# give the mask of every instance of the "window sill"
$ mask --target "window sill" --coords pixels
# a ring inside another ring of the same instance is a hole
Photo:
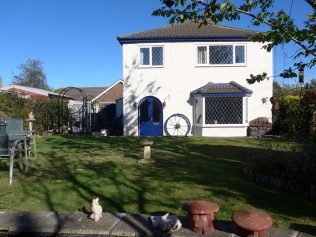
[[[193,126],[197,127],[206,128],[224,128],[235,127],[233,128],[240,127],[247,127],[249,126],[248,122],[247,124],[202,124],[204,125],[200,124],[194,124]]]
[[[164,65],[160,65],[158,66],[138,66],[138,69],[142,69],[155,68],[164,68]]]
[[[206,65],[200,64],[196,64],[195,66],[196,68],[205,67],[245,67],[248,65],[244,64],[204,64]]]

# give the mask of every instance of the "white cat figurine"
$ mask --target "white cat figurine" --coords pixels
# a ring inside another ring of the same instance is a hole
[[[171,221],[168,219],[169,213],[164,214],[166,215],[161,216],[161,220],[158,223],[158,228],[163,231],[169,234],[176,231],[180,229],[182,225],[179,219],[174,220],[176,221]]]
[[[94,221],[98,222],[102,216],[102,208],[99,204],[99,198],[95,198],[97,199],[93,199],[92,204],[92,206],[91,211],[93,212],[90,216],[90,218],[96,220]]]

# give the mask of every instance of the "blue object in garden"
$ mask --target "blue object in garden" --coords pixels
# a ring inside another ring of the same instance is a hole
[[[152,96],[148,96],[148,97],[143,98],[139,104],[138,110],[139,114],[138,120],[139,122],[139,135],[142,136],[162,136],[163,134],[163,110],[161,101],[157,98]]]

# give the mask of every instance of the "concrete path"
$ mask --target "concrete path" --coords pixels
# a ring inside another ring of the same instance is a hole
[[[53,212],[0,212],[0,236],[39,236],[44,237],[49,236],[72,237],[90,236],[117,237],[131,237],[138,236],[153,237],[151,236],[164,237],[167,235],[157,230],[153,230],[148,215],[116,213],[116,214],[104,213],[100,221],[96,223],[92,220],[87,218],[87,215],[82,212],[65,212],[61,213]],[[237,235],[232,234],[231,222],[217,221],[215,223],[216,232],[206,236],[214,237],[233,237]],[[310,237],[312,236],[292,230],[284,230],[272,228],[269,234],[270,237]],[[187,219],[180,219],[184,227],[172,235],[174,237],[195,237],[200,236],[187,229]]]

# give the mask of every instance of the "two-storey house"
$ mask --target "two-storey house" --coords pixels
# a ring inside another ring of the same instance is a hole
[[[269,99],[272,95],[272,79],[251,85],[246,82],[250,74],[260,74],[264,72],[272,76],[272,53],[269,53],[262,48],[262,44],[253,42],[249,39],[257,32],[242,29],[212,24],[200,27],[195,23],[187,22],[181,24],[118,37],[123,51],[123,101],[124,135],[133,135],[150,136],[173,135],[216,136],[220,137],[231,136],[245,136],[250,120],[260,117],[265,117],[271,119],[271,104]]]

